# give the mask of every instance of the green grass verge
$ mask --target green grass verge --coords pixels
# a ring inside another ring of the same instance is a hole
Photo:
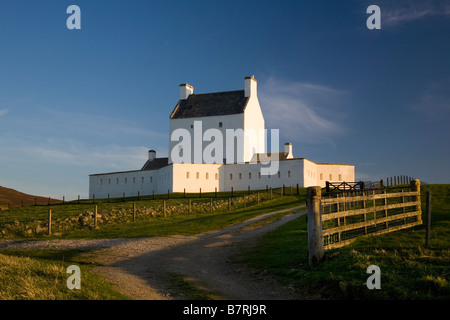
[[[80,252],[75,250],[69,251],[45,250],[28,250],[22,251],[4,250],[0,252],[0,300],[128,300],[127,297],[117,292],[100,277],[91,272],[93,265],[85,265],[79,258]],[[71,290],[67,288],[66,282],[70,274],[66,273],[67,267],[71,265],[76,265],[80,267],[81,273],[81,290]]]
[[[257,247],[251,249],[236,257],[236,261],[243,262],[261,270],[266,270],[281,281],[307,293],[318,294],[327,299],[381,299],[385,300],[428,299],[450,299],[450,185],[422,185],[422,208],[425,212],[425,191],[432,190],[432,210],[431,239],[429,248],[425,248],[425,225],[378,236],[362,237],[348,246],[326,252],[325,261],[317,266],[312,267],[308,266],[306,217],[301,217],[266,235],[261,239]],[[366,272],[369,265],[378,265],[381,270],[381,289],[368,290],[366,283],[369,276]]]

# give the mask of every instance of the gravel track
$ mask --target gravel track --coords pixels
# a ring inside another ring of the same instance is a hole
[[[118,291],[136,300],[160,300],[187,299],[184,295],[171,291],[171,278],[174,274],[183,277],[214,299],[247,300],[282,300],[315,298],[304,296],[290,288],[280,285],[263,272],[250,270],[247,266],[230,262],[230,257],[240,252],[243,248],[252,246],[260,236],[277,228],[305,214],[304,206],[295,208],[290,214],[263,226],[241,229],[251,223],[291,210],[284,210],[261,215],[223,229],[190,236],[181,235],[141,238],[123,239],[79,240],[56,240],[23,242],[5,241],[0,242],[0,249],[78,249],[87,251],[83,259],[102,264],[93,271],[104,277]]]

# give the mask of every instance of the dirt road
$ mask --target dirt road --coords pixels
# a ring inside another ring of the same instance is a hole
[[[242,228],[252,223],[283,212],[279,211],[262,215],[224,229],[191,236],[170,236],[129,239],[91,240],[60,240],[18,243],[0,244],[0,248],[4,247],[77,248],[93,249],[84,258],[89,261],[101,263],[103,266],[95,268],[94,272],[100,274],[120,292],[134,299],[141,300],[167,300],[188,298],[178,290],[173,290],[174,277],[185,280],[211,299],[250,300],[274,300],[309,299],[289,287],[280,285],[263,272],[251,270],[246,266],[230,262],[230,257],[240,252],[241,248],[253,246],[258,237],[276,228],[305,214],[304,205],[278,220],[256,228]]]

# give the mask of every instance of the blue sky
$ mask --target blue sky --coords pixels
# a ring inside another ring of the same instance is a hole
[[[448,146],[450,110],[450,6],[448,1],[325,1],[319,0],[287,1],[165,1],[4,0],[0,2],[0,185],[33,194],[69,199],[77,196],[88,197],[88,174],[139,169],[146,160],[148,149],[155,149],[161,157],[167,155],[168,144],[169,116],[179,97],[179,83],[190,83],[196,93],[202,93],[243,89],[245,76],[254,75],[258,82],[258,93],[268,129],[280,129],[280,142],[292,142],[295,157],[305,157],[316,162],[355,163],[357,180],[378,180],[394,175],[410,175],[431,183],[450,183],[450,150]],[[68,30],[66,8],[73,3],[81,8],[81,30]],[[381,30],[368,30],[366,8],[373,3],[381,8]]]

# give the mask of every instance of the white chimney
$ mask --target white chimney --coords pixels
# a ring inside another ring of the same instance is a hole
[[[253,75],[250,77],[245,77],[245,97],[256,96],[257,94],[257,82],[254,77]]]
[[[288,154],[287,157],[287,159],[291,159],[293,158],[292,145],[291,143],[285,143],[285,150],[284,152]]]
[[[148,159],[149,161],[153,161],[156,157],[156,151],[154,150],[150,150],[148,153]]]
[[[181,84],[180,87],[180,99],[182,100],[186,100],[189,96],[189,95],[193,94],[194,90],[194,88],[188,84]]]

